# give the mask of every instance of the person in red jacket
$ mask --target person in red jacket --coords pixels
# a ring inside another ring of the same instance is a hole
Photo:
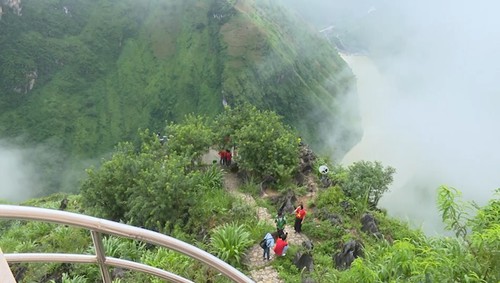
[[[218,154],[219,154],[220,158],[220,165],[226,165],[227,161],[226,155],[226,151],[224,150],[220,150]]]
[[[288,249],[288,243],[286,240],[288,233],[284,233],[286,234],[283,234],[278,238],[275,246],[273,250],[277,257],[278,256],[285,256]]]
[[[227,149],[225,154],[226,160],[226,165],[229,166],[231,165],[232,155],[231,151],[228,149]]]
[[[306,215],[306,212],[304,208],[302,202],[295,210],[294,212],[296,217],[295,216],[295,221],[294,228],[295,232],[300,233],[301,231],[302,224]]]

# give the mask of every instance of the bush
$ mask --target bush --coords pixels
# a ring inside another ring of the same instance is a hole
[[[345,183],[342,187],[345,195],[359,202],[366,202],[370,207],[375,208],[383,194],[388,190],[388,186],[393,182],[393,174],[395,173],[395,169],[391,167],[386,167],[384,168],[380,162],[360,161],[354,163],[348,167],[348,174]]]

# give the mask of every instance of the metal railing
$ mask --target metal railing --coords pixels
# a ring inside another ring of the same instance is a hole
[[[53,262],[98,264],[104,283],[112,283],[108,267],[113,266],[144,272],[173,282],[183,283],[192,281],[172,273],[140,263],[106,256],[102,240],[102,233],[141,241],[171,249],[198,260],[215,269],[236,282],[249,283],[254,282],[240,271],[216,257],[198,248],[174,238],[152,231],[128,225],[94,217],[57,210],[41,208],[9,205],[0,205],[0,219],[6,219],[29,220],[56,223],[83,228],[90,230],[96,253],[95,255],[72,254],[51,254],[29,253],[3,254],[8,263],[29,262]]]

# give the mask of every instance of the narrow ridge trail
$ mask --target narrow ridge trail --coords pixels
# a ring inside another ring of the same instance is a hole
[[[250,277],[257,283],[284,283],[284,281],[280,279],[278,273],[269,262],[263,260],[263,249],[257,244],[249,249],[243,261],[250,271]],[[268,212],[267,208],[259,207],[253,197],[247,194],[239,192],[240,182],[236,174],[228,172],[224,172],[224,186],[228,192],[243,200],[256,209],[258,220],[267,222],[274,226],[274,217]],[[300,234],[293,232],[293,226],[287,224],[285,227],[285,231],[289,232],[287,240],[290,245],[301,245],[303,241],[309,240],[304,234]],[[293,219],[292,215],[287,217],[289,224]],[[271,258],[274,258],[274,253],[271,248]]]

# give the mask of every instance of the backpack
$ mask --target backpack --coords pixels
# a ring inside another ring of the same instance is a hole
[[[284,226],[286,223],[286,219],[283,217],[278,217],[276,220],[277,227],[280,229],[284,228]]]
[[[263,239],[259,244],[262,249],[265,249],[267,246],[266,239]]]

